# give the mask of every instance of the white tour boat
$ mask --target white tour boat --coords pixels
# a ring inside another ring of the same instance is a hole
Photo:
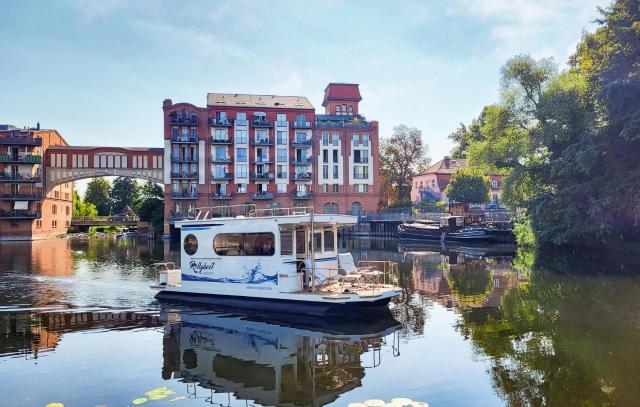
[[[337,314],[364,308],[368,310],[386,306],[392,297],[399,295],[400,289],[396,286],[398,269],[397,263],[385,261],[361,262],[356,266],[350,253],[338,253],[338,228],[353,226],[358,219],[354,216],[335,214],[314,214],[312,208],[282,208],[257,210],[253,204],[195,209],[193,218],[176,222],[175,227],[181,229],[181,264],[179,269],[169,263],[159,263],[158,280],[153,288],[160,289],[155,298],[207,302],[231,307],[252,308],[265,311],[291,312],[318,315]]]

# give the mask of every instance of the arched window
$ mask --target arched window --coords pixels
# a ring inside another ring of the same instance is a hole
[[[362,211],[362,204],[359,202],[354,202],[352,203],[351,214],[354,215],[359,215]]]
[[[337,105],[335,110],[336,115],[340,115],[340,107],[341,106]]]
[[[55,215],[57,214],[57,206],[54,204],[52,207],[52,214]]]
[[[345,104],[343,104],[341,109],[344,115],[346,113],[347,109]]]
[[[331,202],[327,203],[326,202],[323,206],[323,213],[337,213],[339,212],[339,208],[337,203]]]
[[[348,106],[348,111],[349,115],[353,114],[353,106],[351,105]]]

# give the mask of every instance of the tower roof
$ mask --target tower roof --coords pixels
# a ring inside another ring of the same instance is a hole
[[[326,106],[329,101],[358,101],[358,102],[362,100],[359,90],[359,84],[339,83],[329,83],[325,90],[324,98],[322,106]]]

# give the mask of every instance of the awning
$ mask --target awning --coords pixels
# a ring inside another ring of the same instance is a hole
[[[28,201],[15,201],[14,204],[14,210],[27,210],[28,208]]]

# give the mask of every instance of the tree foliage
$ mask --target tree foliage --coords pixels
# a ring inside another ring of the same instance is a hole
[[[151,222],[157,230],[162,230],[162,227],[164,219],[164,195],[162,185],[148,181],[141,186],[135,204],[136,211],[141,220]]]
[[[75,190],[73,192],[73,199],[72,206],[73,204],[72,213],[72,217],[93,217],[99,215],[95,205],[89,202],[85,202]]]
[[[503,200],[511,206],[525,209],[538,242],[542,244],[569,245],[618,244],[626,240],[640,239],[640,107],[640,7],[632,2],[617,0],[606,10],[601,10],[600,26],[595,32],[585,34],[575,53],[570,59],[570,69],[557,74],[554,62],[548,59],[536,60],[528,56],[517,56],[509,60],[501,71],[501,102],[484,108],[481,115],[468,126],[459,128],[450,138],[458,143],[453,152],[467,156],[473,165],[505,174]]]
[[[386,183],[381,189],[386,190],[392,202],[410,202],[411,182],[414,175],[427,168],[430,161],[428,154],[428,145],[423,142],[421,131],[416,128],[410,127],[403,124],[394,127],[393,134],[388,138],[382,140],[381,146],[380,159],[381,177]]]
[[[88,183],[84,198],[85,203],[94,204],[99,216],[105,216],[110,214],[110,203],[109,199],[111,191],[111,185],[107,179],[102,177],[98,177],[93,179]]]
[[[110,196],[111,211],[115,214],[121,213],[126,206],[133,208],[138,197],[138,185],[134,179],[126,177],[117,177],[114,181]]]
[[[469,167],[459,169],[452,177],[446,189],[447,196],[451,201],[456,202],[479,204],[489,202],[490,198],[490,179],[480,170],[476,168]]]

